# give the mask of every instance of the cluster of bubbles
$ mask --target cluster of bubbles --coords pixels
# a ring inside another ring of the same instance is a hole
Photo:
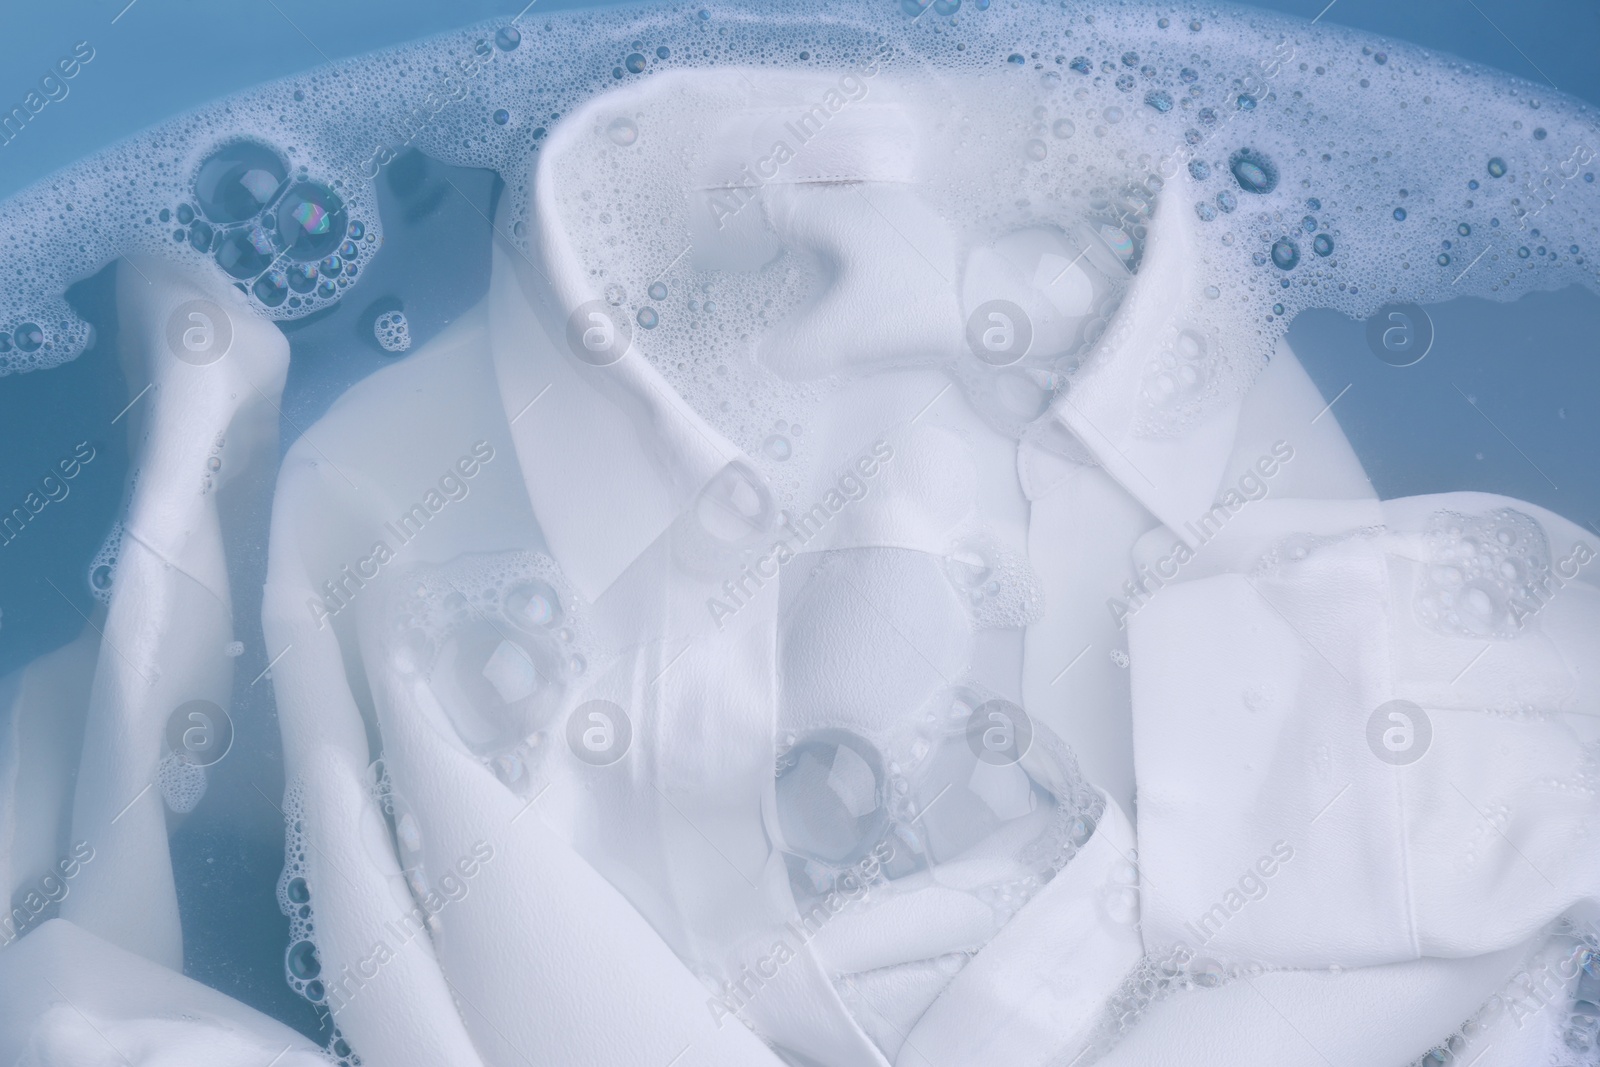
[[[1439,632],[1479,638],[1511,638],[1520,634],[1547,595],[1551,561],[1548,539],[1538,521],[1515,509],[1502,508],[1477,516],[1442,511],[1430,517],[1426,533],[1429,561],[1416,595],[1415,609],[1420,621]]]
[[[970,612],[973,625],[978,629],[1002,629],[1027,627],[1043,618],[1045,605],[1043,584],[1025,556],[1006,550],[993,537],[977,536],[957,547],[946,559],[946,571]]]
[[[205,768],[185,759],[180,753],[169,752],[157,767],[157,784],[166,805],[173,813],[184,814],[194,811],[207,790],[208,780]]]
[[[403,311],[391,310],[381,314],[374,320],[374,335],[379,344],[385,351],[397,354],[409,350],[412,340],[408,321]]]
[[[1075,114],[1055,121],[1085,128],[1065,154],[1026,128],[1016,132],[1018,156],[1074,156],[1079,178],[1108,179],[1119,156],[1150,170],[1173,158],[1164,180],[1195,183],[1188,203],[1220,225],[1206,229],[1212,283],[1264,311],[1263,289],[1289,282],[1284,316],[1315,303],[1365,315],[1386,290],[1404,290],[1413,301],[1443,295],[1462,257],[1488,256],[1467,291],[1512,292],[1594,279],[1583,248],[1594,246],[1594,117],[1573,102],[1538,97],[1514,81],[1349,31],[1243,12],[1172,18],[1138,4],[1107,2],[1079,14],[1040,19],[1031,6],[928,0],[862,5],[838,1],[797,10],[675,6],[517,19],[471,28],[255,88],[129,139],[31,188],[0,207],[0,251],[14,284],[0,304],[0,370],[31,370],[74,358],[89,332],[62,298],[67,284],[123,254],[204,254],[279,318],[304,314],[351,282],[347,247],[377,235],[370,179],[384,148],[410,144],[450,164],[494,168],[510,185],[510,234],[529,248],[528,187],[546,125],[516,121],[521,114],[556,119],[608,85],[677,65],[845,68],[872,43],[888,44],[886,67],[913,75],[927,65],[970,74],[1008,69],[1033,78],[1034,94]],[[1312,186],[1327,207],[1310,242],[1297,231]]]
[[[365,224],[351,221],[343,199],[332,186],[306,178],[304,166],[291,178],[289,167],[275,149],[248,139],[221,146],[202,161],[194,178],[191,197],[172,210],[160,208],[156,222],[173,228],[172,239],[212,258],[226,275],[264,307],[315,308],[334,298],[357,275]]]
[[[1556,969],[1556,977],[1567,978],[1567,963],[1576,965],[1576,986],[1570,999],[1559,1009],[1561,1017],[1555,1029],[1560,1044],[1546,1050],[1547,1059],[1540,1061],[1550,1067],[1591,1067],[1600,1062],[1600,946],[1591,930],[1586,930],[1569,921],[1560,923],[1557,934],[1570,946],[1570,953]],[[1407,1067],[1468,1067],[1480,1057],[1494,1041],[1496,1028],[1521,1027],[1527,1023],[1516,1003],[1527,995],[1514,979],[1506,994],[1495,993],[1462,1027]]]
[[[326,1008],[328,992],[316,943],[308,860],[310,849],[304,825],[304,794],[302,782],[295,780],[287,787],[283,806],[286,823],[285,863],[276,887],[278,906],[290,923],[288,948],[285,955],[285,974],[289,986],[314,1005]],[[330,1013],[326,1018],[333,1030],[326,1050],[335,1067],[359,1067],[361,1060],[341,1034]]]
[[[214,439],[209,449],[205,463],[205,472],[202,476],[201,487],[203,492],[210,492],[214,486],[216,477],[220,474],[223,464],[222,456],[226,445],[225,435],[218,434]]]
[[[590,673],[597,654],[587,609],[550,557],[531,551],[466,556],[441,568],[421,571],[405,580],[393,618],[389,653],[400,671],[425,676],[463,741],[512,789],[524,788],[552,738],[577,680]]]
[[[116,567],[124,537],[124,528],[120,519],[114,524],[100,547],[92,558],[87,571],[87,582],[91,593],[101,604],[110,606]]]
[[[1197,956],[1187,947],[1181,945],[1166,949],[1149,951],[1109,998],[1078,1062],[1087,1065],[1099,1061],[1138,1024],[1152,1004],[1184,991],[1215,988],[1242,976],[1259,975],[1264,969],[1258,963],[1228,968],[1214,958]]]

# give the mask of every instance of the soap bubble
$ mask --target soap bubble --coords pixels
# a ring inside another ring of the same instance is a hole
[[[845,730],[826,730],[807,736],[780,757],[776,786],[778,820],[787,851],[831,865],[841,866],[859,861],[881,838],[889,822],[882,757],[869,741]]]
[[[347,213],[342,201],[329,187],[313,182],[301,182],[292,187],[279,203],[276,214],[278,232],[287,244],[286,252],[291,258],[303,262],[319,260],[340,247],[340,243],[344,240],[347,226]]]
[[[194,183],[195,197],[202,213],[213,223],[227,224],[244,222],[254,218],[274,197],[287,177],[287,168],[274,151],[254,142],[237,142],[217,150],[201,164]]]
[[[374,322],[374,335],[380,346],[390,353],[406,352],[411,346],[412,342],[408,321],[403,311],[397,310],[390,310],[379,315]]]
[[[300,940],[291,945],[286,954],[286,967],[289,973],[297,979],[306,980],[315,979],[321,972],[321,963],[315,944],[309,940]]]
[[[231,276],[241,280],[254,278],[267,268],[276,258],[280,250],[275,232],[255,224],[229,231],[216,247],[215,256],[218,265]]]
[[[1229,166],[1240,188],[1253,194],[1267,194],[1277,186],[1279,178],[1276,165],[1263,154],[1247,148],[1237,151],[1230,157]]]
[[[514,624],[523,629],[535,631],[548,630],[559,625],[563,616],[560,598],[555,589],[548,583],[533,578],[513,588],[505,597],[505,613]]]
[[[521,32],[514,26],[505,26],[496,31],[495,44],[502,52],[508,52],[516,49],[521,41]]]
[[[1298,247],[1293,240],[1283,237],[1274,243],[1271,250],[1271,257],[1275,266],[1285,271],[1293,269],[1299,263],[1300,255]]]
[[[626,117],[619,117],[612,120],[606,129],[607,135],[611,141],[620,146],[631,146],[638,140],[638,128],[634,121]]]

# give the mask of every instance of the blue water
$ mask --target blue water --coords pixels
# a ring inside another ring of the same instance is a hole
[[[1368,351],[1364,325],[1332,312],[1308,312],[1295,321],[1289,337],[1384,497],[1472,488],[1529,500],[1583,523],[1600,524],[1600,296],[1574,290],[1536,294],[1506,305],[1471,298],[1428,308],[1436,333],[1429,356],[1413,367],[1390,367]],[[23,4],[7,3],[0,102],[8,108],[78,41],[90,41],[96,57],[17,139],[0,148],[0,198],[124,135],[258,82],[489,17],[515,15],[523,3],[462,0],[445,3],[285,0],[222,3],[181,0],[97,0],[92,4]],[[282,818],[270,799],[282,796],[277,724],[268,686],[250,684],[266,663],[255,599],[265,567],[265,544],[232,558],[238,637],[246,645],[235,693],[236,744],[252,754],[217,766],[206,803],[180,826],[172,838],[190,975],[321,1038],[316,1013],[284,984],[281,960],[288,930],[272,892],[282,861]],[[0,379],[0,500],[10,506],[79,441],[90,441],[99,453],[64,500],[49,507],[0,558],[0,675],[73,638],[95,609],[83,572],[119,509],[129,459],[118,415],[128,397],[112,346],[101,344],[56,371]],[[357,296],[323,315],[286,327],[295,355],[284,400],[284,447],[342,391],[389,359],[372,343],[371,322],[386,298],[402,297],[416,344],[422,344],[478,299],[488,278],[489,234],[482,215],[493,203],[496,178],[486,172],[448,171],[466,197],[440,196],[447,169],[420,156],[387,168],[379,185],[388,243]],[[1600,2],[1579,0],[1336,0],[1321,18],[1485,63],[1600,105]],[[71,300],[104,338],[115,335],[109,270],[78,285]],[[236,501],[230,527],[260,536],[269,501]],[[1310,18],[1327,0],[1278,0],[1256,6]],[[539,11],[592,5],[539,0]]]

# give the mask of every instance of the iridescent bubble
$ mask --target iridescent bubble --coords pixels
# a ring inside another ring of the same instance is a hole
[[[624,117],[617,117],[606,128],[607,135],[612,142],[620,146],[631,146],[638,140],[638,127],[631,119]]]
[[[511,115],[507,109],[501,108],[494,112],[492,117],[494,122],[498,125],[508,125]]]
[[[202,213],[214,223],[237,223],[253,219],[273,198],[287,178],[287,169],[276,153],[262,145],[251,142],[237,142],[217,150],[201,164],[195,180],[195,194]]]
[[[495,44],[501,51],[508,52],[514,50],[519,46],[521,39],[521,32],[514,26],[507,26],[499,29],[495,36]]]
[[[624,64],[628,71],[635,74],[643,72],[647,64],[647,59],[641,54],[636,52],[628,55]]]
[[[763,451],[769,458],[779,461],[786,461],[792,456],[792,447],[790,441],[785,437],[779,434],[772,434],[767,437],[763,444]]]
[[[1251,149],[1246,148],[1234,153],[1230,158],[1230,169],[1239,185],[1245,191],[1257,194],[1265,194],[1271,192],[1278,184],[1278,171],[1275,164],[1266,156]]]
[[[1092,72],[1092,65],[1089,59],[1083,56],[1078,56],[1069,62],[1069,68],[1081,74],[1087,75]],[[1015,57],[1020,60],[1020,56]]]
[[[1224,213],[1230,213],[1237,207],[1237,201],[1235,197],[1230,191],[1225,190],[1217,194],[1216,200],[1217,208]]]
[[[1274,265],[1283,270],[1293,269],[1298,263],[1300,259],[1300,253],[1296,243],[1287,237],[1283,237],[1274,243],[1271,250],[1271,257]]]
[[[1334,247],[1334,243],[1331,237],[1326,234],[1318,234],[1313,241],[1313,250],[1316,255],[1324,257],[1330,255]]]
[[[1019,66],[1025,64],[1026,60],[1020,53],[1013,53],[1008,56],[1008,63]]]
[[[283,303],[289,293],[287,277],[282,270],[271,270],[262,274],[255,282],[251,290],[253,295],[266,306],[275,307]]]
[[[1202,160],[1196,159],[1190,162],[1188,166],[1189,173],[1196,180],[1202,181],[1206,180],[1210,177],[1211,171],[1209,164]]]
[[[215,257],[222,269],[232,277],[240,279],[253,278],[266,268],[276,257],[279,251],[273,233],[258,225],[253,225],[228,232],[216,246]]]
[[[656,53],[659,59],[664,60],[668,59],[670,55],[670,49],[664,45],[657,48]]]
[[[668,287],[662,282],[658,281],[651,284],[648,289],[648,295],[652,300],[659,301],[666,299],[668,295]]]
[[[293,292],[301,294],[312,292],[315,288],[319,276],[317,266],[310,264],[293,264],[285,271],[289,287]]]
[[[1393,212],[1393,218],[1397,221],[1404,221],[1407,217],[1407,213],[1405,209],[1401,207],[1396,207]]]
[[[515,625],[523,629],[534,631],[551,629],[561,622],[563,613],[559,596],[554,588],[542,581],[533,579],[519,585],[510,592],[505,601],[507,615]]]
[[[1237,98],[1236,102],[1238,109],[1247,111],[1255,109],[1257,102],[1256,98],[1250,94],[1240,94]]]
[[[1201,220],[1206,222],[1213,221],[1217,216],[1217,211],[1207,202],[1202,201],[1195,204],[1195,208],[1197,215]]]
[[[659,324],[659,315],[653,308],[646,307],[640,309],[636,317],[637,321],[642,328],[647,329],[653,329]]]
[[[1173,106],[1173,99],[1169,93],[1164,90],[1153,90],[1146,94],[1145,101],[1146,105],[1161,113],[1169,112]]]
[[[1464,222],[1458,225],[1457,230],[1460,235],[1465,236],[1470,235],[1471,231],[1471,226]]]
[[[1503,177],[1507,172],[1507,168],[1504,160],[1499,157],[1493,157],[1488,162],[1487,169],[1490,176],[1496,178]]]
[[[1314,233],[1318,227],[1318,223],[1314,216],[1306,215],[1301,219],[1301,226],[1304,231],[1310,233]]]
[[[304,262],[322,259],[340,246],[347,229],[347,212],[341,199],[327,186],[313,182],[301,182],[292,187],[280,202],[275,213],[279,233],[287,245],[287,253],[294,260]]]

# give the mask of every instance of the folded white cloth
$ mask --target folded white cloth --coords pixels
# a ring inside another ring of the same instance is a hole
[[[1492,952],[1526,941],[1546,923],[1600,892],[1592,770],[1595,704],[1594,671],[1587,654],[1600,630],[1600,594],[1581,563],[1600,552],[1594,537],[1541,508],[1484,494],[1459,493],[1385,503],[1376,511],[1358,504],[1264,501],[1237,515],[1177,582],[1159,590],[1129,622],[1146,941],[1154,946],[1182,942],[1212,957],[1293,966],[1351,966]]]
[[[202,984],[98,938],[66,920],[50,920],[0,956],[0,1061],[20,1067],[185,1067],[200,1063],[222,1067],[256,1067],[269,1062],[282,1067],[316,1067],[327,1062],[322,1050],[286,1026]]]
[[[122,350],[132,400],[150,389],[128,415],[136,471],[88,703],[71,822],[72,839],[88,842],[96,853],[62,903],[61,914],[111,942],[175,969],[182,965],[181,935],[167,844],[166,808],[156,782],[162,760],[169,757],[168,726],[171,715],[190,700],[207,700],[225,709],[230,700],[233,662],[224,649],[232,639],[231,606],[216,493],[228,479],[270,476],[256,463],[276,452],[277,397],[287,374],[288,343],[233,287],[190,278],[168,264],[151,262],[117,276]],[[210,330],[198,351],[181,345],[190,330]]]

